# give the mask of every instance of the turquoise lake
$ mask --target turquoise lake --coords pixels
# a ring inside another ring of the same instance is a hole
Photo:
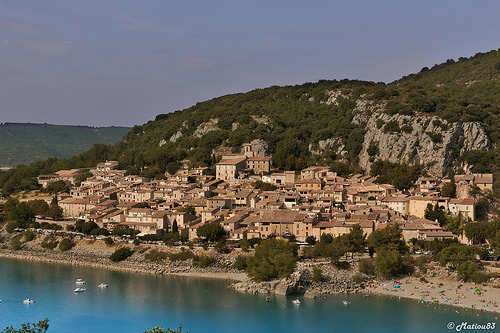
[[[205,332],[431,332],[450,332],[446,325],[451,322],[457,325],[463,322],[482,324],[498,322],[497,315],[477,312],[470,313],[445,306],[426,307],[413,300],[371,296],[364,298],[359,295],[338,295],[319,300],[298,298],[303,302],[299,305],[291,303],[296,297],[273,296],[271,303],[266,303],[264,295],[253,295],[238,293],[228,287],[229,281],[206,279],[150,275],[18,260],[0,259],[0,330],[11,325],[18,329],[23,322],[35,322],[48,317],[50,326],[48,332],[142,332],[155,326],[177,329],[180,324],[190,333]],[[85,279],[87,291],[79,294],[74,293],[76,278]],[[35,304],[25,305],[22,301],[27,297],[37,300]],[[102,290],[97,287],[101,280],[110,286]],[[341,302],[346,298],[352,303],[347,307]]]

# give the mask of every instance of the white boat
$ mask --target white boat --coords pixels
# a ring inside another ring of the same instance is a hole
[[[73,292],[78,293],[85,292],[86,290],[86,288],[84,287],[79,287],[73,290],[75,291]]]
[[[345,300],[344,299],[343,304],[347,306],[348,305],[352,302],[349,302],[351,301]]]
[[[108,286],[108,285],[102,282],[101,281],[98,285],[99,288],[107,288]]]
[[[26,304],[32,304],[36,302],[34,301],[36,300],[27,298],[23,300],[23,303]]]
[[[297,305],[301,304],[300,300],[298,299],[296,299],[292,301],[293,304],[297,304]]]
[[[85,283],[86,282],[82,279],[77,279],[76,282],[77,285],[84,285]]]

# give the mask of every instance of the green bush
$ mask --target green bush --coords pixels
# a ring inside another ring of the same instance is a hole
[[[182,251],[176,254],[170,255],[170,260],[173,261],[185,261],[191,259],[196,260],[197,258],[197,257],[192,251],[188,250],[182,250]]]
[[[41,247],[45,249],[49,249],[51,250],[57,247],[59,241],[57,241],[54,237],[50,236],[46,236],[42,243],[41,242]]]
[[[463,262],[457,266],[457,270],[458,276],[459,279],[465,281],[469,281],[473,275],[477,272],[478,268],[476,263],[474,262]]]
[[[201,254],[198,258],[198,259],[193,262],[199,267],[204,268],[205,268],[209,266],[212,262],[213,261],[212,258],[205,254]]]
[[[233,265],[231,266],[235,269],[240,270],[245,270],[247,266],[247,257],[243,255],[238,255]]]
[[[357,283],[365,282],[367,279],[366,277],[360,274],[357,274],[353,276],[353,281]]]
[[[323,274],[322,268],[317,266],[313,266],[312,271],[312,280],[315,282],[319,282],[323,280]]]
[[[126,259],[132,255],[134,253],[133,252],[130,248],[126,247],[124,247],[115,251],[109,258],[111,261],[118,262]]]
[[[74,247],[76,245],[74,241],[72,239],[68,238],[64,238],[59,244],[59,249],[62,251],[67,251]]]
[[[283,278],[289,276],[294,270],[296,265],[298,248],[295,243],[290,243],[284,240],[270,238],[262,241],[259,246],[256,247],[254,256],[247,258],[247,274],[251,277],[255,278],[256,281],[267,281],[276,278]]]
[[[12,250],[18,250],[20,249],[22,244],[20,238],[21,240],[21,235],[18,235],[11,240]]]
[[[167,253],[159,251],[153,250],[152,249],[149,253],[145,254],[145,259],[150,261],[153,262],[154,262],[167,259],[169,257]]]
[[[32,232],[34,231],[28,230],[27,230],[23,233],[24,239],[27,242],[34,240],[36,237],[36,235]]]
[[[350,265],[349,262],[345,261],[336,261],[333,264],[335,268],[345,270],[349,269]]]
[[[114,242],[112,238],[111,237],[107,237],[104,239],[104,243],[108,246],[111,246]]]
[[[363,259],[359,262],[359,269],[358,267],[359,272],[368,275],[375,275],[375,266],[372,259],[365,259],[367,258]]]
[[[384,125],[383,132],[386,133],[397,133],[401,132],[401,129],[397,121],[396,120],[392,120],[390,121]]]
[[[477,271],[472,274],[470,279],[475,283],[478,284],[482,284],[488,282],[488,281],[490,277],[487,273],[479,271]]]
[[[403,259],[401,255],[398,251],[394,250],[387,250],[382,248],[377,251],[377,255],[375,260],[376,264],[376,270],[378,275],[382,277],[389,277],[394,276],[402,272],[403,268]]]
[[[227,254],[231,252],[231,250],[229,246],[227,245],[226,241],[222,240],[218,242],[217,242],[215,246],[215,248],[217,252],[223,254]]]

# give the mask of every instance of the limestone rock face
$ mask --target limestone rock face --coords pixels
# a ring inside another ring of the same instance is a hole
[[[199,138],[208,133],[219,129],[217,125],[219,120],[220,119],[216,118],[204,123],[200,124],[196,130],[193,134],[193,136]]]
[[[438,176],[442,176],[457,154],[461,155],[466,152],[471,150],[492,149],[492,144],[484,129],[476,122],[461,122],[449,123],[437,117],[395,115],[391,116],[384,113],[374,113],[368,118],[366,127],[367,131],[364,138],[363,147],[359,155],[359,165],[368,172],[372,163],[376,160],[387,160],[391,162],[430,165],[429,173]]]
[[[341,137],[332,137],[334,138],[329,138],[325,140],[320,140],[317,145],[312,143],[310,144],[308,148],[312,155],[320,155],[330,150],[334,152],[337,156],[344,157],[349,153],[345,150],[345,146]]]

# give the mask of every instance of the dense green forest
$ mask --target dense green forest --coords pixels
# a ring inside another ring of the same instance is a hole
[[[358,163],[358,156],[363,144],[366,123],[352,121],[359,111],[358,102],[374,103],[383,106],[382,111],[388,114],[422,115],[437,116],[448,121],[477,121],[483,126],[494,144],[500,142],[500,52],[496,50],[485,53],[479,53],[469,58],[450,60],[388,84],[351,80],[324,80],[292,86],[273,86],[244,93],[227,95],[202,102],[183,110],[157,116],[155,120],[136,126],[114,146],[97,145],[88,151],[66,160],[52,159],[41,161],[0,174],[0,185],[3,189],[3,195],[22,189],[37,187],[27,177],[42,173],[52,172],[60,168],[88,167],[105,160],[119,160],[119,168],[151,178],[163,177],[165,172],[174,172],[180,167],[180,160],[192,166],[209,166],[215,163],[214,149],[224,146],[237,152],[241,144],[256,139],[262,139],[268,144],[268,151],[273,157],[273,166],[279,169],[296,170],[315,164],[326,164],[342,173],[361,172]],[[459,163],[464,161],[474,165],[473,171],[484,172],[495,172],[500,162],[500,153],[496,148],[490,151],[470,152],[456,158]],[[329,138],[340,138],[348,154],[344,156],[337,156],[334,150],[327,150],[321,155],[312,155],[309,147]],[[213,119],[218,119],[215,130],[196,136],[197,129]],[[425,166],[406,170],[414,179],[416,169],[425,172]],[[333,93],[337,95],[335,101],[330,101]]]

